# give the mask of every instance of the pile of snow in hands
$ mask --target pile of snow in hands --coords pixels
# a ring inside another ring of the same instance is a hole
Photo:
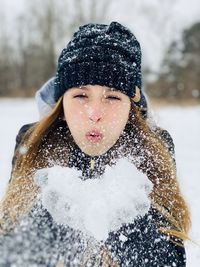
[[[39,170],[35,173],[35,180],[41,189],[41,200],[43,205],[50,213],[55,221],[58,223],[66,225],[80,231],[84,234],[91,236],[98,240],[106,240],[109,232],[117,230],[125,223],[132,223],[138,216],[142,216],[148,212],[150,205],[149,194],[152,189],[152,184],[148,179],[145,174],[137,170],[135,166],[126,159],[120,159],[114,167],[107,166],[105,173],[100,178],[83,180],[81,177],[81,172],[71,168],[56,166]]]

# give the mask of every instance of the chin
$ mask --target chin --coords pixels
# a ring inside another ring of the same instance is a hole
[[[90,156],[99,156],[104,154],[113,146],[115,142],[109,144],[101,143],[101,142],[93,144],[89,142],[83,141],[78,141],[80,142],[76,142],[81,151]]]

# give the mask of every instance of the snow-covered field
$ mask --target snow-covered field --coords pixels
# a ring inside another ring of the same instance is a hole
[[[192,227],[190,235],[192,240],[197,243],[197,245],[191,242],[186,242],[187,262],[187,267],[200,267],[200,231],[199,227],[200,213],[200,183],[199,179],[200,169],[200,106],[190,107],[170,107],[172,106],[156,109],[155,107],[153,111],[154,118],[158,124],[169,131],[174,140],[175,146],[178,175],[181,187],[190,207],[192,218]],[[9,178],[11,167],[11,163],[15,142],[15,138],[18,131],[22,125],[31,122],[37,121],[39,116],[38,114],[36,105],[33,99],[28,99],[24,100],[20,99],[0,99],[0,123],[1,127],[0,134],[0,197],[2,196]]]

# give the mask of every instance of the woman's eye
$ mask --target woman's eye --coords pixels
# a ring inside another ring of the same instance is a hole
[[[108,96],[107,98],[115,100],[120,100],[120,98],[115,96]]]
[[[118,100],[122,100],[118,97],[114,96],[108,96],[104,98],[107,98],[105,99]],[[78,94],[80,95],[75,95],[74,98],[87,98],[87,96],[85,95]]]
[[[80,97],[81,98],[88,97],[85,95],[77,95],[73,97],[75,98],[79,98]]]

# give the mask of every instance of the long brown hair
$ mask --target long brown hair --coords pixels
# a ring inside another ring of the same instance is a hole
[[[157,210],[170,222],[170,226],[166,225],[163,227],[160,226],[160,230],[171,236],[179,237],[183,240],[187,238],[190,225],[190,216],[187,205],[181,193],[177,179],[174,161],[163,142],[147,123],[147,120],[142,117],[136,105],[131,100],[131,107],[129,119],[126,126],[127,133],[134,138],[127,140],[127,148],[132,153],[133,162],[139,170],[147,174],[148,178],[153,182],[153,189],[150,195],[152,206]],[[63,116],[63,106],[62,102],[63,98],[62,96],[50,113],[44,118],[28,130],[24,136],[21,144],[26,149],[26,153],[22,153],[20,147],[16,150],[16,161],[13,169],[11,182],[8,186],[7,191],[0,205],[2,217],[1,222],[2,226],[7,219],[15,223],[20,220],[22,216],[26,214],[31,208],[35,202],[39,189],[33,179],[33,174],[37,169],[49,166],[49,163],[44,155],[45,145],[49,144],[48,151],[49,155],[53,155],[57,153],[57,158],[59,156],[55,149],[54,145],[58,140],[52,141],[52,137],[58,129]],[[66,132],[65,139],[70,143],[72,139],[70,132]],[[67,149],[66,152],[66,159],[67,157]]]

